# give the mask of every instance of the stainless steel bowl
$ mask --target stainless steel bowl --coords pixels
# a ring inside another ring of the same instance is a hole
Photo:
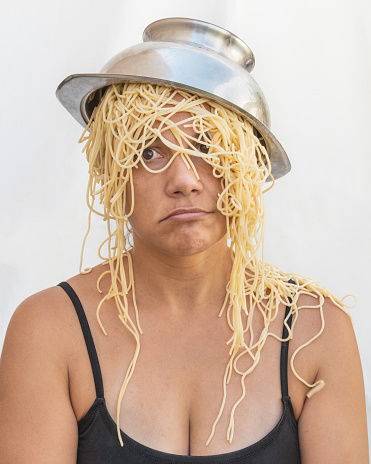
[[[283,177],[290,169],[290,162],[283,148],[270,130],[270,116],[268,106],[262,91],[250,74],[255,62],[253,53],[247,45],[234,34],[218,26],[202,21],[184,18],[170,18],[157,21],[151,24],[144,30],[143,37],[144,42],[124,50],[112,58],[98,74],[74,74],[63,80],[56,90],[57,98],[79,123],[86,126],[94,108],[99,102],[97,90],[113,84],[126,81],[157,83],[187,90],[196,94],[204,95],[245,116],[253,125],[264,139],[270,159],[274,178]]]

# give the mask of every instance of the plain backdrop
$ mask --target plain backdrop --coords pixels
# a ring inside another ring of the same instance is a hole
[[[355,294],[359,304],[351,311],[364,367],[369,415],[371,400],[370,304],[368,300],[370,285],[370,246],[371,158],[370,139],[371,117],[371,3],[367,0],[312,0],[308,2],[293,0],[186,0],[146,0],[88,0],[34,0],[30,2],[14,0],[3,2],[0,20],[1,111],[0,118],[1,170],[0,197],[1,223],[0,234],[1,254],[0,280],[1,290],[0,328],[0,348],[10,316],[18,304],[29,295],[78,273],[80,249],[87,222],[85,199],[87,168],[78,140],[82,129],[55,99],[55,88],[69,74],[99,72],[105,62],[122,49],[140,42],[143,29],[151,22],[164,17],[179,16],[201,19],[223,26],[241,37],[252,49],[257,60],[252,74],[262,88],[270,106],[273,132],[285,148],[292,162],[292,171],[267,194],[266,259],[287,271],[313,277],[338,295]],[[105,236],[105,227],[97,220],[87,246],[85,266],[97,264],[97,246]]]

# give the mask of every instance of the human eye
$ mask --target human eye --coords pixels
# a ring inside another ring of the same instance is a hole
[[[204,154],[208,154],[209,152],[209,147],[205,144],[199,144],[197,148],[198,150],[199,151]]]
[[[143,160],[149,162],[147,161],[152,161],[161,157],[160,153],[155,149],[153,148],[147,148],[143,150],[142,155]]]

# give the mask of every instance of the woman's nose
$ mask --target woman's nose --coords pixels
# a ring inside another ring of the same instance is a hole
[[[169,167],[165,171],[167,175],[166,192],[169,196],[176,195],[189,195],[192,193],[197,193],[201,192],[203,188],[201,180],[196,178],[196,174],[188,160],[186,162],[181,154],[178,154]]]

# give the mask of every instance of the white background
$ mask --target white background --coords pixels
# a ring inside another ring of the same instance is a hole
[[[86,225],[85,186],[87,179],[87,166],[78,144],[81,128],[55,99],[54,92],[59,83],[69,74],[98,72],[107,60],[122,49],[140,42],[143,29],[151,22],[164,17],[181,16],[206,20],[227,28],[242,38],[253,49],[257,63],[252,74],[262,88],[270,104],[273,132],[284,146],[292,162],[292,172],[277,182],[275,188],[266,195],[267,217],[266,258],[286,271],[314,277],[339,296],[352,293],[358,296],[358,306],[351,311],[363,361],[370,418],[371,393],[370,316],[369,302],[371,249],[370,244],[371,157],[370,140],[371,116],[371,3],[367,0],[313,0],[306,2],[295,0],[186,0],[129,1],[125,0],[66,0],[60,1],[34,0],[30,2],[13,0],[3,3],[0,21],[1,111],[0,115],[1,173],[0,283],[1,289],[0,328],[0,347],[3,341],[7,324],[16,306],[30,294],[57,283],[78,272],[80,248]],[[85,265],[93,265],[97,262],[96,249],[106,230],[96,221],[97,232],[89,239]]]

